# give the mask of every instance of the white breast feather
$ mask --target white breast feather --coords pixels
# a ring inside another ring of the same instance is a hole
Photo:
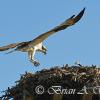
[[[37,44],[34,48],[35,50],[39,50],[40,49],[41,51],[42,47],[42,43]]]

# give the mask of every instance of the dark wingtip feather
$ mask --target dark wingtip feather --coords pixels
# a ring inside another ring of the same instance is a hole
[[[72,17],[75,17],[75,15],[73,15],[68,19],[67,20],[74,18]]]
[[[75,23],[79,21],[82,17],[84,13],[86,8],[84,7],[82,11],[74,18]]]
[[[85,8],[84,6],[83,11],[85,11],[86,7]]]

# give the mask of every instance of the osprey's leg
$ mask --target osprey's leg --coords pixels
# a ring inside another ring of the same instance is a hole
[[[35,53],[35,51],[31,51],[33,50],[29,51],[28,50],[29,61],[35,65],[33,66],[37,66],[36,67],[40,65],[41,64],[37,61],[33,59],[35,58],[33,58]]]

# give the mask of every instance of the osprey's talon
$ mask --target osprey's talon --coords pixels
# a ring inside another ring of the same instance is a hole
[[[34,61],[34,66],[36,66],[36,67],[40,65],[41,64],[37,61]]]

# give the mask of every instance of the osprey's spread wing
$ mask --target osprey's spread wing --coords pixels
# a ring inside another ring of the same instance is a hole
[[[70,18],[66,20],[61,24],[52,29],[51,30],[40,35],[36,38],[30,42],[30,45],[35,45],[41,42],[47,38],[51,35],[59,31],[66,29],[68,27],[73,25],[79,21],[82,17],[84,13],[85,9],[85,8],[76,16],[74,15],[70,17]]]
[[[79,21],[83,15],[85,10],[85,8],[76,16],[74,15],[70,17],[70,18],[66,20],[61,24],[52,29],[51,30],[40,35],[38,37],[31,41],[25,42],[16,43],[10,44],[6,46],[0,47],[0,51],[3,51],[17,47],[15,48],[19,49],[24,47],[28,47],[26,46],[31,47],[32,47],[39,43],[40,43],[51,35],[59,31],[66,29],[68,27],[73,25]]]

